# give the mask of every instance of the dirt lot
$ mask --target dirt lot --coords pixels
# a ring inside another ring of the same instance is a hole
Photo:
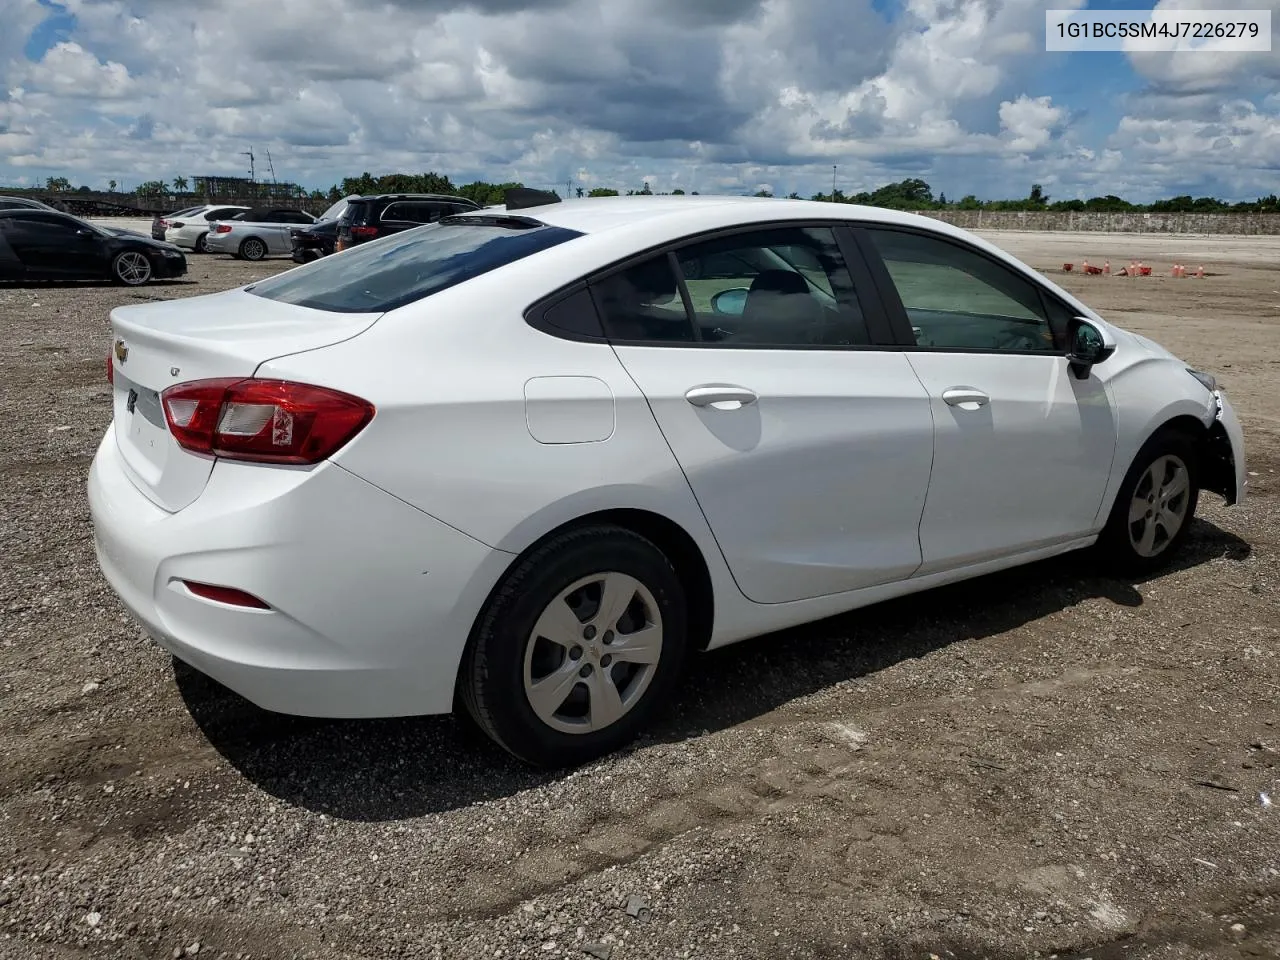
[[[1280,561],[1280,250],[1274,240],[1200,241],[1012,234],[996,238],[1045,271],[1076,259],[1144,257],[1167,275],[1140,280],[1053,275],[1122,325],[1150,335],[1226,382],[1250,439],[1251,498],[1232,510],[1206,495],[1187,556],[1175,571],[1143,583],[1100,578],[1084,556],[1053,561],[746,643],[700,659],[666,722],[634,751],[565,776],[528,772],[448,717],[388,722],[314,722],[266,714],[167,657],[128,620],[97,574],[83,488],[90,456],[110,417],[104,372],[107,309],[138,297],[182,297],[224,288],[283,267],[195,257],[190,281],[131,292],[105,287],[0,290],[0,957],[570,957],[1085,958],[1277,957],[1280,953]],[[1162,245],[1214,277],[1171,280]]]

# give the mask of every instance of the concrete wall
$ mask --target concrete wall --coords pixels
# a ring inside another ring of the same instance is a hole
[[[1181,234],[1195,235],[1280,235],[1280,213],[1134,213],[1060,212],[972,211],[946,210],[925,212],[930,216],[969,230],[1081,231],[1086,232]]]

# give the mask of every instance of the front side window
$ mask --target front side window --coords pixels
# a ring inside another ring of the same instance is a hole
[[[840,347],[870,344],[871,340],[853,284],[831,227],[773,227],[697,242],[657,256],[590,284],[608,338],[620,341],[670,343],[698,341],[728,346],[787,347]]]
[[[245,290],[268,299],[331,312],[352,313],[379,313],[397,308],[582,235],[570,229],[542,225],[534,227],[469,223],[431,224],[357,246],[336,257],[327,257],[248,286]]]
[[[865,228],[885,264],[911,323],[917,346],[925,348],[1029,352],[1056,352],[1055,338],[1038,291],[1032,282],[986,256],[947,240],[889,228]]]

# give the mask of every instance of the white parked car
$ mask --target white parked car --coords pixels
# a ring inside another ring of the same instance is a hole
[[[291,228],[313,225],[316,221],[315,217],[303,211],[290,208],[253,208],[227,220],[212,223],[206,246],[210,253],[230,254],[236,258],[257,261],[270,256],[292,256]]]
[[[204,204],[173,214],[163,220],[164,239],[168,242],[198,253],[206,252],[206,242],[211,229],[212,222],[233,217],[249,208],[243,206]]]
[[[115,419],[91,466],[89,496],[101,569],[124,603],[167,650],[266,709],[318,717],[369,717],[449,712],[459,696],[479,724],[512,753],[536,764],[575,764],[629,742],[671,696],[686,654],[1094,544],[1101,563],[1147,572],[1169,561],[1185,539],[1202,489],[1239,502],[1247,477],[1241,428],[1220,387],[1149,340],[1116,327],[1029,267],[976,236],[934,220],[889,210],[803,201],[712,197],[624,197],[521,204],[446,218],[224,293],[112,311]]]

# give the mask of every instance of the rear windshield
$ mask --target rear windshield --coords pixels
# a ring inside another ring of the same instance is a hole
[[[343,224],[353,224],[362,222],[366,214],[369,205],[367,200],[351,200],[339,216],[339,222]]]
[[[581,235],[576,231],[544,225],[531,226],[453,221],[414,228],[299,267],[247,287],[247,291],[267,299],[332,312],[348,313],[385,312],[418,300]]]

